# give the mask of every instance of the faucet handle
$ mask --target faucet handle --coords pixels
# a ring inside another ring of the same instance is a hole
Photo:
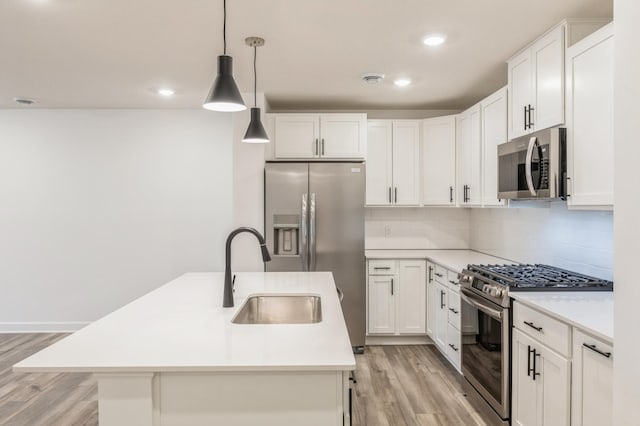
[[[232,280],[232,291],[235,292],[235,286],[236,274],[234,274]]]

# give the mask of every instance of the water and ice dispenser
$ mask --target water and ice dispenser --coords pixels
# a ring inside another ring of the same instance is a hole
[[[300,224],[300,215],[277,215],[273,215],[274,241],[273,243],[275,255],[299,255]]]

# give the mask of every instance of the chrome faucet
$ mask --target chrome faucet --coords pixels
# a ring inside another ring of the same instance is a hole
[[[267,248],[266,243],[264,238],[256,229],[247,227],[241,227],[232,231],[228,236],[226,241],[225,262],[225,275],[223,301],[223,307],[234,307],[233,286],[231,267],[231,244],[234,237],[239,234],[245,232],[252,233],[258,239],[262,254],[263,262],[267,262],[271,260],[271,257]]]

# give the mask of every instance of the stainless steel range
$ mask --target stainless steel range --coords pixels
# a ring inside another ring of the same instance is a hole
[[[469,397],[483,405],[488,405],[491,409],[483,410],[493,419],[492,424],[509,424],[510,412],[510,373],[511,305],[510,292],[525,291],[613,291],[613,283],[608,281],[550,266],[537,264],[533,265],[515,264],[517,265],[469,265],[460,275],[460,280],[463,318],[472,318],[476,333],[462,336],[462,369],[466,382],[465,389]]]

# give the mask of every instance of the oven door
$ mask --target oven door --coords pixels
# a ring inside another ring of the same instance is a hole
[[[462,303],[462,317],[472,321],[475,330],[464,333],[462,341],[462,371],[465,378],[491,406],[498,415],[504,419],[509,419],[509,382],[510,378],[509,373],[510,336],[509,329],[509,309],[503,307],[483,298],[467,288],[460,288]]]

